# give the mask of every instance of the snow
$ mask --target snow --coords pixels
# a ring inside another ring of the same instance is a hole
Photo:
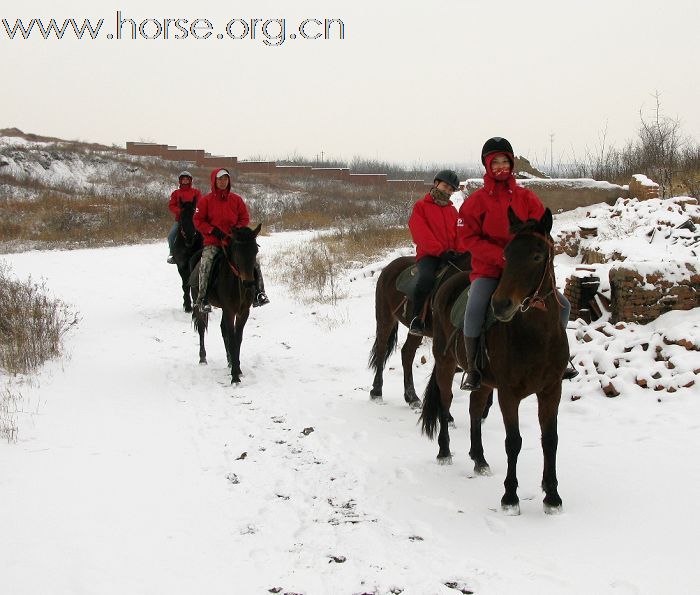
[[[642,174],[634,174],[633,177],[637,182],[643,186],[659,188],[659,184],[655,182],[646,176]]]
[[[565,512],[554,517],[543,514],[540,484],[542,464],[535,398],[527,398],[520,407],[523,445],[518,468],[522,516],[506,517],[499,508],[506,468],[503,424],[495,407],[483,427],[485,452],[494,476],[475,476],[468,458],[468,400],[455,379],[453,466],[436,465],[437,444],[420,435],[417,414],[403,402],[399,353],[392,355],[386,372],[383,404],[369,402],[372,375],[365,365],[374,336],[373,292],[380,263],[353,270],[345,281],[346,296],[337,306],[297,304],[289,294],[273,255],[309,235],[290,233],[259,237],[271,305],[252,311],[242,348],[243,383],[230,387],[216,311],[207,336],[208,366],[197,365],[197,336],[180,305],[179,276],[165,263],[166,243],[127,247],[5,255],[18,277],[44,277],[56,295],[76,306],[83,321],[67,338],[67,358],[47,364],[35,382],[12,381],[24,398],[17,444],[0,444],[0,558],[3,594],[264,593],[279,587],[282,593],[457,593],[446,582],[482,595],[692,593],[700,580],[694,545],[700,526],[696,496],[700,491],[700,475],[694,471],[700,424],[700,387],[681,385],[700,374],[700,353],[662,340],[684,337],[698,345],[700,310],[671,312],[644,326],[570,323],[570,343],[582,376],[565,386],[559,419],[558,477]],[[417,389],[424,387],[433,362],[428,344],[418,351],[415,373]],[[661,370],[660,383],[674,383],[676,393],[641,388],[634,380],[637,373],[650,377]],[[577,262],[564,255],[557,258],[559,285]],[[615,382],[621,396],[609,400],[600,389],[603,378]],[[655,359],[658,344],[676,368]],[[576,340],[581,331],[592,335],[592,341]]]

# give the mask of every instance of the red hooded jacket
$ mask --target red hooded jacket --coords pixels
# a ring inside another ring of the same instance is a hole
[[[416,245],[416,262],[427,255],[432,256],[438,256],[448,250],[458,251],[458,235],[457,231],[459,215],[452,202],[443,207],[435,203],[429,192],[424,198],[416,202],[409,220],[409,227],[413,240]]]
[[[174,215],[176,221],[180,221],[180,211],[182,203],[189,202],[194,202],[196,204],[202,197],[201,192],[190,184],[185,186],[181,185],[178,189],[172,192],[169,203],[169,209]]]
[[[531,218],[540,219],[546,210],[539,198],[530,190],[517,185],[512,173],[505,181],[496,181],[490,174],[490,161],[495,155],[486,157],[487,172],[484,178],[484,187],[471,194],[463,203],[459,211],[463,224],[461,228],[461,248],[471,253],[472,272],[470,276],[471,281],[481,277],[500,278],[504,267],[503,255],[505,247],[513,236],[509,233],[508,206],[512,207],[516,215],[522,220]]]
[[[212,191],[199,200],[194,216],[195,227],[202,233],[205,245],[211,245],[222,246],[222,242],[211,234],[215,227],[228,234],[233,227],[244,227],[248,226],[250,219],[248,211],[242,197],[230,191],[230,182],[225,190],[216,189],[216,174],[223,168],[217,168],[211,172],[211,187]]]

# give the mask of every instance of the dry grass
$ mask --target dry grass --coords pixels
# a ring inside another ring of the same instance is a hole
[[[78,322],[77,314],[61,301],[49,296],[44,283],[37,283],[30,279],[24,283],[12,278],[6,266],[0,266],[0,368],[10,374],[26,374],[34,372],[47,360],[61,355],[63,337],[67,330]]]
[[[8,385],[0,389],[0,438],[4,438],[8,442],[16,442],[18,434],[18,414],[20,410],[20,403],[22,400],[22,394],[12,391]]]

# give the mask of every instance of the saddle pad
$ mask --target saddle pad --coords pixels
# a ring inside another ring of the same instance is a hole
[[[470,289],[471,285],[468,285],[460,294],[452,307],[450,313],[450,321],[454,327],[463,332],[464,326],[464,317]],[[493,312],[493,309],[489,305],[484,325],[481,332],[484,333],[494,325],[497,321]]]
[[[409,299],[413,299],[418,278],[418,265],[414,264],[403,270],[398,276],[395,283],[395,286],[398,291],[405,294]],[[440,285],[450,265],[440,265],[436,272],[434,285],[430,295],[432,296]]]

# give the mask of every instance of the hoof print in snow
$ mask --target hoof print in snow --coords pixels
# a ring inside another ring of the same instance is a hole
[[[247,455],[247,452],[242,452],[240,456],[235,459],[238,460],[242,460],[246,459]]]
[[[257,528],[253,525],[248,525],[239,531],[241,535],[256,534],[257,532]]]
[[[226,475],[226,479],[232,484],[239,484],[240,482],[239,478],[238,477],[235,473],[230,473]]]
[[[312,427],[307,427],[303,429],[301,433],[305,436],[307,436],[311,433],[314,432],[314,428]]]
[[[449,581],[443,584],[447,587],[458,591],[464,595],[473,595],[474,592],[466,587],[465,585],[454,581]]]
[[[335,556],[337,555],[330,555],[329,558],[329,563],[335,562],[336,563],[343,563],[346,561],[346,557],[341,555]]]
[[[281,416],[274,416],[270,418],[273,422],[274,423],[280,424],[285,422],[285,418]]]
[[[422,536],[415,535],[411,535],[413,536],[409,536],[409,540],[412,541],[424,541],[424,538],[420,537]]]
[[[268,592],[276,594],[276,593],[280,593],[283,590],[282,587],[275,587],[268,589]]]
[[[290,499],[290,496],[282,494],[276,494],[276,497],[286,501]]]

